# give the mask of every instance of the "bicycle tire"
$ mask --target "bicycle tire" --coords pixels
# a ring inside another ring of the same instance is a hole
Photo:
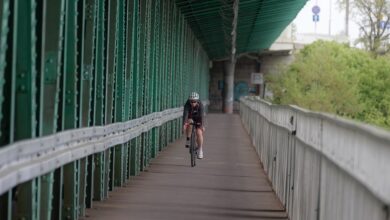
[[[196,148],[195,150],[196,145],[195,141],[196,141],[195,133],[195,129],[193,126],[192,130],[191,135],[190,147],[191,155],[190,154],[191,158],[191,167],[197,166],[196,165]]]

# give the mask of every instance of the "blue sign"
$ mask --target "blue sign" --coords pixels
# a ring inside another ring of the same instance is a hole
[[[320,12],[320,7],[316,5],[312,7],[312,12],[315,14],[319,14]]]
[[[313,17],[313,22],[319,22],[319,15],[318,14],[314,14]]]

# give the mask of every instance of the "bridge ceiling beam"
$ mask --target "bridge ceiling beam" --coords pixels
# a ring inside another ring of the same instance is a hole
[[[307,0],[296,0],[292,1],[278,0],[239,0],[239,6],[237,28],[236,53],[256,52],[260,50],[269,48],[284,29],[295,17]],[[232,24],[234,16],[234,0],[176,0],[176,4],[180,9],[191,28],[207,52],[210,59],[215,59],[228,58],[232,50]]]

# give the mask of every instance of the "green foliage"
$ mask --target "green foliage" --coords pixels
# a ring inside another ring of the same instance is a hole
[[[273,102],[280,104],[292,104],[307,108],[315,111],[328,112],[370,123],[390,128],[390,59],[385,57],[380,57],[376,58],[368,53],[361,50],[350,48],[349,46],[332,42],[317,41],[301,50],[297,55],[295,60],[292,64],[279,74],[267,78],[273,94]]]

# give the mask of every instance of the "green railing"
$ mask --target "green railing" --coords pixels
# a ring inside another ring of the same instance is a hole
[[[181,107],[190,91],[198,91],[203,99],[208,99],[208,57],[192,32],[173,0],[18,0],[2,0],[0,4],[0,132],[0,219],[76,219],[84,214],[86,208],[92,207],[92,200],[103,200],[108,198],[108,192],[116,186],[121,186],[133,176],[144,170],[161,149],[180,136],[181,121],[180,116]]]

